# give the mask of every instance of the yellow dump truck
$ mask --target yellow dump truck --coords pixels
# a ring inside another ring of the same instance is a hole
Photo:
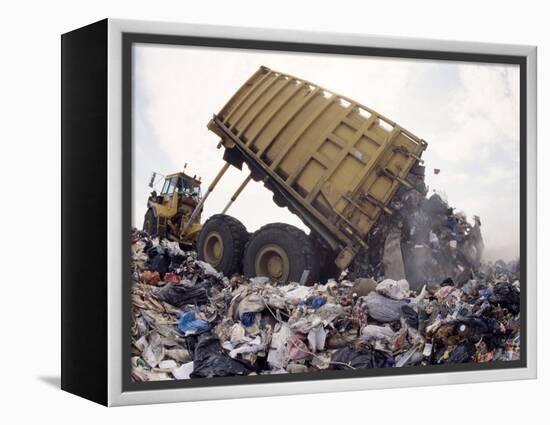
[[[400,186],[410,187],[409,171],[420,162],[426,143],[394,122],[362,104],[312,83],[262,66],[242,86],[207,125],[221,140],[219,146],[224,148],[224,165],[182,230],[186,233],[196,221],[203,203],[230,165],[241,169],[245,162],[251,172],[236,191],[223,213],[209,218],[203,225],[197,244],[198,256],[229,276],[237,271],[249,276],[266,276],[282,282],[295,281],[306,283],[318,281],[322,267],[330,270],[329,264],[340,270],[348,268],[360,250],[367,250],[366,236],[383,214],[392,214],[390,202]],[[250,235],[237,219],[224,214],[251,179],[262,182],[273,194],[274,202],[280,207],[286,207],[300,218],[310,230],[309,236],[298,228],[282,223],[267,224]]]

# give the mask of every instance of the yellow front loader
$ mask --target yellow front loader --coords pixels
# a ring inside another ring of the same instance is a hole
[[[195,244],[202,227],[200,223],[200,216],[202,208],[201,181],[194,176],[192,177],[183,172],[166,175],[160,194],[153,190],[147,202],[148,207],[144,219],[143,229],[153,237],[165,238],[189,245]],[[157,174],[154,172],[149,185],[152,189]]]

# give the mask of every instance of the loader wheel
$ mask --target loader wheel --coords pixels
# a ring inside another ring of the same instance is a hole
[[[158,232],[158,218],[156,217],[152,208],[149,208],[146,213],[144,219],[143,230],[147,233],[152,237],[156,237]]]
[[[273,223],[264,226],[254,233],[246,246],[244,258],[244,274],[249,277],[258,276],[266,276],[275,281],[286,283],[290,281],[295,282],[301,282],[303,275],[305,284],[313,283],[318,281],[320,267],[318,255],[310,238],[301,230],[293,226],[282,223]],[[309,272],[304,275],[305,271]]]
[[[245,246],[249,237],[245,227],[241,222],[230,216],[221,214],[217,214],[209,218],[205,223],[199,236],[197,247],[198,256],[199,260],[207,262],[225,275],[229,276],[242,271],[242,260]]]

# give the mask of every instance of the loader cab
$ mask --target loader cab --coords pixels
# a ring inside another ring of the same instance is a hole
[[[152,173],[149,187],[160,189],[160,194],[155,189],[151,192],[147,202],[147,210],[144,219],[143,230],[152,236],[165,237],[185,243],[195,240],[200,230],[200,223],[191,228],[185,226],[186,221],[190,218],[201,201],[201,180],[195,176],[192,177],[183,172],[179,172],[166,176],[160,188],[154,184],[158,173]],[[200,220],[200,211],[196,215]]]
[[[164,183],[160,194],[165,197],[173,195],[176,192],[185,198],[197,198],[199,201],[201,197],[200,181],[183,173],[179,173],[167,176]]]

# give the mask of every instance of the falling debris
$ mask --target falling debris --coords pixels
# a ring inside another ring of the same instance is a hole
[[[132,339],[132,377],[135,382],[204,378],[258,374],[303,373],[333,369],[342,370],[518,360],[520,344],[520,287],[517,263],[482,264],[478,267],[464,267],[476,259],[475,254],[468,258],[459,254],[465,249],[459,240],[469,228],[441,200],[431,197],[422,210],[430,219],[418,214],[401,227],[401,241],[393,239],[392,257],[400,243],[403,251],[428,249],[431,257],[422,264],[436,263],[433,271],[409,272],[420,256],[403,254],[405,278],[398,273],[393,277],[385,276],[381,266],[368,277],[357,277],[345,270],[338,279],[306,286],[295,283],[281,284],[264,277],[246,278],[241,275],[224,276],[207,264],[197,260],[195,252],[181,249],[178,243],[151,237],[145,232],[133,230]],[[457,240],[456,256],[452,256],[451,240]],[[382,259],[389,245],[381,241]],[[414,240],[424,225],[422,240]],[[381,223],[391,230],[396,222]],[[412,200],[405,198],[403,208]]]

